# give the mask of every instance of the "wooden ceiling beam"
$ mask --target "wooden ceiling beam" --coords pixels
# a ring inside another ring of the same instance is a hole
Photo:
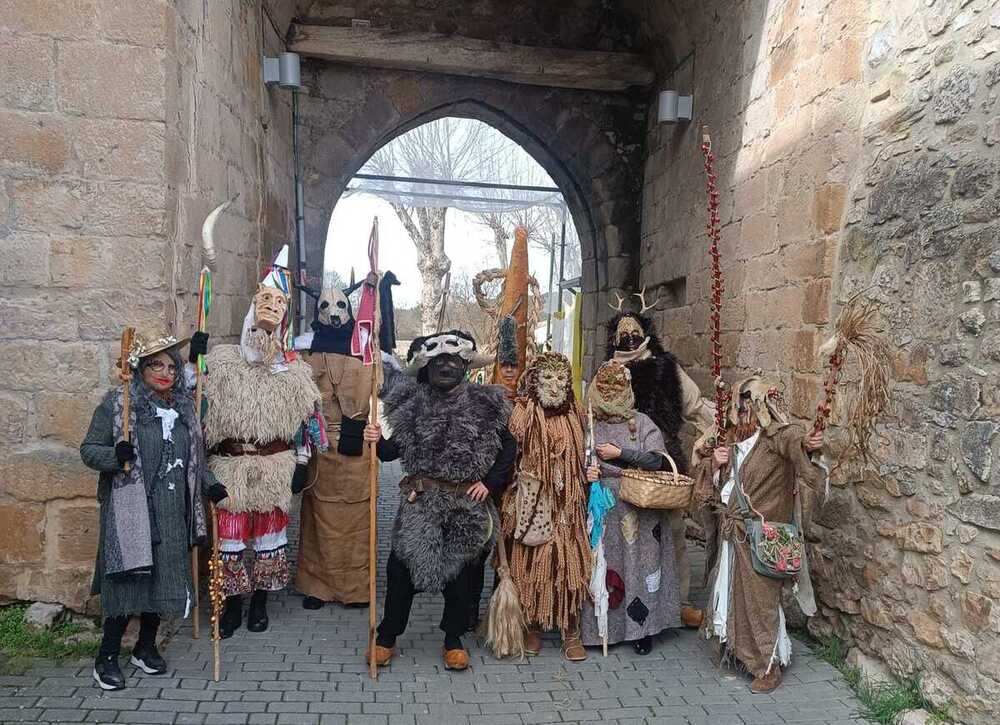
[[[295,24],[289,49],[304,56],[353,65],[495,79],[509,82],[550,87],[614,92],[637,86],[644,87],[653,84],[655,75],[651,65],[640,55],[626,53],[570,50],[527,46],[424,32],[400,32],[382,28],[354,28]]]

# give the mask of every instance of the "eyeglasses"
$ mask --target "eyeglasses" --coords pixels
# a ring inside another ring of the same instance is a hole
[[[146,367],[154,372],[159,373],[163,372],[165,370],[172,375],[176,374],[178,369],[174,364],[169,364],[159,360],[153,360]]]

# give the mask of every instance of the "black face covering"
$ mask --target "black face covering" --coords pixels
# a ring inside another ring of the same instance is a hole
[[[644,336],[637,332],[627,335],[619,336],[617,346],[618,350],[630,352],[640,347],[645,338]]]
[[[457,355],[451,354],[441,354],[431,359],[426,366],[428,381],[431,385],[443,391],[451,390],[464,380],[468,364]]]

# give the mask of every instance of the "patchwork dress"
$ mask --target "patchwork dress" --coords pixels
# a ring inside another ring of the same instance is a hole
[[[601,481],[615,496],[616,504],[606,515],[603,539],[607,569],[606,582],[610,597],[608,617],[608,644],[637,640],[680,625],[680,600],[672,534],[666,510],[642,509],[620,499],[622,469],[610,462],[600,461]],[[637,412],[632,423],[612,423],[596,420],[594,427],[594,444],[610,443],[621,448],[635,449],[641,452],[663,452],[665,448],[662,434],[649,417]],[[588,601],[583,610],[581,631],[584,644],[590,646],[601,645],[593,604]]]

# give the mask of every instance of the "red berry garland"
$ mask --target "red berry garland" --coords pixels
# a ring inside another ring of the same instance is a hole
[[[721,310],[724,287],[719,246],[721,238],[721,224],[719,214],[719,194],[715,169],[715,157],[711,147],[711,139],[706,127],[703,131],[701,148],[704,158],[704,167],[707,179],[706,184],[709,218],[707,230],[711,242],[710,247],[712,288],[710,321],[711,325],[712,363],[712,373],[715,383],[716,415],[716,428],[721,432],[725,426],[725,410],[727,406],[729,395],[722,379]]]

